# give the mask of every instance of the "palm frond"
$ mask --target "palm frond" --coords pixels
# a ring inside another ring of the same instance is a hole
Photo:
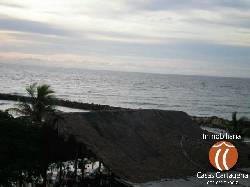
[[[30,97],[35,98],[36,91],[37,83],[33,83],[33,84],[27,87],[26,90]]]
[[[40,98],[47,99],[51,97],[53,97],[53,95],[55,92],[51,89],[49,85],[45,84],[44,85],[38,86],[37,87],[37,98]]]
[[[43,121],[46,117],[47,116],[52,114],[55,113],[55,108],[54,101],[55,99],[54,92],[50,87],[50,86],[46,84],[42,85],[37,85],[37,83],[35,83],[26,88],[27,93],[31,98],[31,102],[29,99],[30,104],[25,101],[22,101],[15,106],[17,107],[11,108],[7,111],[14,112],[20,115],[29,117],[31,121],[38,123]]]

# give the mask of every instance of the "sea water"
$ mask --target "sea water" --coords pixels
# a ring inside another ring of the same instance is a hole
[[[198,76],[176,75],[168,75],[144,73],[135,73],[107,71],[79,69],[75,68],[51,67],[47,67],[26,65],[16,64],[0,63],[0,92],[5,93],[25,95],[25,87],[35,82],[49,84],[56,92],[56,96],[60,98],[74,101],[101,104],[131,108],[156,109],[184,111],[191,115],[202,116],[217,116],[229,119],[233,111],[238,111],[240,116],[246,116],[250,117],[250,79],[244,78],[230,78],[218,77]]]

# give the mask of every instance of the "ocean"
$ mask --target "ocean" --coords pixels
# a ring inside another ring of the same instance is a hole
[[[142,73],[135,73],[108,71],[92,70],[57,67],[48,67],[14,64],[0,63],[0,93],[7,93],[25,95],[25,87],[35,82],[49,84],[56,92],[56,97],[74,101],[101,104],[131,108],[154,109],[173,110],[184,111],[191,115],[200,116],[216,116],[230,119],[232,112],[237,111],[240,116],[246,116],[250,117],[250,79],[242,78],[230,78],[216,77],[198,76],[176,75],[169,75]],[[5,103],[2,100],[2,105]]]

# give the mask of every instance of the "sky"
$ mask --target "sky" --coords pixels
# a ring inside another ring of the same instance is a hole
[[[21,0],[0,0],[0,63],[14,63],[53,66],[108,70],[173,74],[208,75],[215,76],[250,77],[250,0],[139,0]]]

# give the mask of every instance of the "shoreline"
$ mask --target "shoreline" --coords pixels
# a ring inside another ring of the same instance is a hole
[[[106,110],[130,110],[127,108],[117,107],[106,105],[97,104],[91,103],[83,103],[61,99],[56,98],[55,101],[55,105],[63,107],[66,107],[76,109],[89,110],[93,111]],[[0,93],[0,100],[17,101],[23,101],[30,102],[31,98],[27,96],[23,96],[14,94]]]
[[[55,98],[55,105],[63,107],[66,107],[74,109],[78,109],[94,111],[107,110],[136,110],[138,109],[134,109],[119,107],[114,107],[116,106],[98,104],[90,103],[85,103]],[[190,114],[191,119],[196,122],[199,126],[207,126],[213,128],[222,128],[224,129],[226,124],[227,124],[231,121],[226,119],[215,116],[191,116]],[[23,96],[15,94],[0,93],[0,100],[13,101],[23,101],[30,102],[31,98],[27,96]]]
[[[112,106],[108,105],[104,105],[91,103],[84,103],[73,101],[61,99],[55,99],[55,105],[61,107],[67,107],[67,108],[83,110],[90,111],[103,111],[132,110],[140,110],[138,109],[134,109],[119,107]],[[227,130],[229,123],[230,125],[230,120],[215,116],[193,116],[189,115],[193,122],[197,124],[198,126],[202,127],[217,128],[223,130]],[[0,93],[0,100],[13,101],[23,101],[30,102],[31,98],[27,96],[23,96],[15,94]]]
[[[206,117],[192,116],[191,115],[191,119],[197,124],[201,127],[203,126],[212,128],[216,128],[224,130],[227,130],[228,125],[230,124],[230,120],[229,120],[215,116]]]
[[[138,110],[136,109],[132,109],[107,105],[96,104],[92,103],[84,103],[56,98],[55,101],[55,105],[57,106],[70,108],[75,109],[87,110],[94,111],[98,111],[105,110],[103,111],[110,110]],[[214,128],[226,129],[226,127],[230,122],[230,120],[229,120],[215,116],[205,116],[207,117],[199,116],[193,116],[189,115],[193,121],[199,125],[200,126],[204,126]],[[23,101],[30,102],[31,98],[27,96],[23,96],[15,94],[0,93],[0,100],[13,101]]]

